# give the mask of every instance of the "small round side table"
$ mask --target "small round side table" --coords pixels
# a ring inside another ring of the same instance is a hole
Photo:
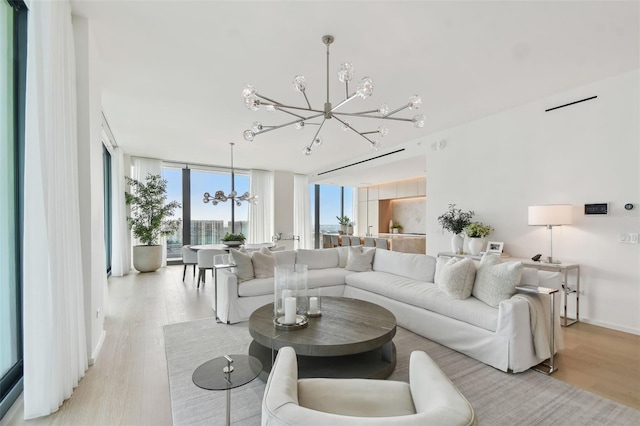
[[[262,370],[262,363],[256,357],[240,354],[234,354],[215,358],[204,363],[195,370],[192,376],[192,380],[195,385],[203,389],[212,390],[226,390],[226,425],[230,426],[230,390],[234,388],[242,386],[252,381],[259,375]]]

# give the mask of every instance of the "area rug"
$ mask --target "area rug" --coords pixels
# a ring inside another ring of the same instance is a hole
[[[481,424],[486,425],[631,425],[640,424],[640,411],[625,406],[531,370],[517,374],[504,373],[457,352],[421,337],[399,327],[394,340],[397,350],[397,367],[389,379],[408,381],[408,360],[412,350],[422,350],[429,354],[471,403]],[[192,373],[202,363],[225,354],[246,354],[251,341],[246,322],[233,325],[217,324],[213,318],[164,326],[165,343],[170,389],[173,424],[177,426],[186,425],[224,425],[226,413],[226,391],[208,391],[199,388],[192,383]],[[259,378],[231,391],[231,422],[235,425],[260,425],[261,403],[265,385]]]

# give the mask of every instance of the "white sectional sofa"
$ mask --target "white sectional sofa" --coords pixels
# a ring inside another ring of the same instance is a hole
[[[376,249],[370,271],[356,272],[346,269],[350,247],[274,252],[276,264],[308,264],[308,288],[321,288],[323,296],[349,297],[369,301],[385,307],[395,315],[399,326],[504,371],[521,372],[545,360],[536,356],[530,317],[530,303],[519,296],[505,298],[493,307],[473,296],[461,300],[453,298],[439,287],[436,281],[447,260],[420,254],[410,254]],[[255,309],[273,301],[273,278],[254,278],[239,283],[234,271],[221,269],[218,273],[218,316],[223,322],[234,323],[247,320]],[[525,268],[521,283],[560,289],[561,283],[560,274]]]

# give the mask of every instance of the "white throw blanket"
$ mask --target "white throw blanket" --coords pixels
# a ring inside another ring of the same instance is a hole
[[[550,358],[551,354],[550,342],[550,296],[518,293],[512,297],[522,299],[528,302],[529,306],[531,328],[533,336],[533,342],[536,355],[539,359],[544,360]],[[555,349],[554,353],[564,348],[559,316],[556,314],[554,320],[555,335],[554,337]],[[543,297],[549,300],[542,300]]]

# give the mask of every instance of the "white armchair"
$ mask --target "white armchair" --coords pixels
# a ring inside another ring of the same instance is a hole
[[[356,379],[298,379],[296,354],[293,348],[285,347],[279,351],[267,383],[262,404],[262,425],[374,425],[477,425],[477,419],[471,405],[426,353],[414,350],[410,359],[410,383],[395,381]]]

